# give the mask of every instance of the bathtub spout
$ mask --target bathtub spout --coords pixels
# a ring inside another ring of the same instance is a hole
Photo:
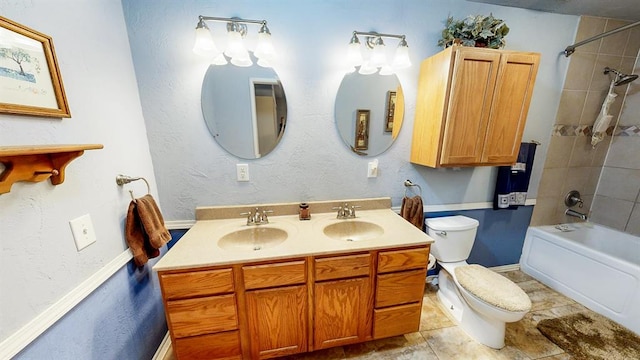
[[[587,215],[583,213],[576,211],[572,209],[566,209],[565,211],[565,215],[579,218],[584,221],[587,221]]]

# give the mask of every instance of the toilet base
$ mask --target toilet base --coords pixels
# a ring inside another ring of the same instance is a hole
[[[504,342],[506,323],[498,320],[487,318],[470,307],[463,298],[450,274],[449,274],[442,268],[438,275],[439,289],[436,295],[449,314],[457,321],[459,326],[471,337],[478,342],[495,349],[500,349],[504,346]]]

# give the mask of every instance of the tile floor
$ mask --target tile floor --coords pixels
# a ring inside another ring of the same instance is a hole
[[[536,324],[541,320],[589,310],[572,300],[554,291],[520,271],[500,273],[512,280],[528,294],[532,302],[532,310],[519,322],[507,324],[505,344],[504,349],[496,350],[482,345],[469,338],[448,316],[436,297],[436,286],[426,285],[420,329],[418,332],[396,337],[281,358],[287,360],[388,359],[450,360],[493,359],[518,360],[533,359],[558,360],[573,359],[540,333],[536,328]],[[175,360],[172,351],[163,360]]]

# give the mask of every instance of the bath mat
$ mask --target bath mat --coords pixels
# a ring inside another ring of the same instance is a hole
[[[538,330],[558,346],[577,359],[590,359],[615,360],[640,359],[640,337],[629,330],[596,313],[578,313],[553,319],[546,319],[539,322],[537,326]]]

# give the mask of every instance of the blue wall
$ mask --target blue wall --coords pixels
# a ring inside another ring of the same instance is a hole
[[[475,242],[467,262],[479,264],[487,267],[517,264],[519,261],[526,233],[533,210],[533,206],[522,206],[515,210],[498,210],[488,209],[425,213],[426,218],[457,215],[461,215],[476,219],[480,222]]]

